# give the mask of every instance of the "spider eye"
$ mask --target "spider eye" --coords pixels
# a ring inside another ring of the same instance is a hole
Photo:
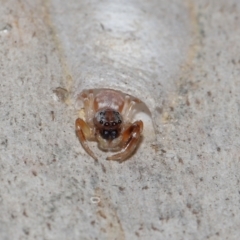
[[[99,123],[102,124],[103,124],[103,121],[101,119]]]
[[[118,120],[118,124],[121,124],[123,122],[120,120]]]
[[[106,130],[102,130],[104,131],[100,132],[102,138],[108,140],[112,140],[118,137],[118,132],[116,130],[108,131]]]
[[[117,131],[113,130],[112,132],[111,130],[111,135],[112,139],[115,139],[117,136]]]
[[[117,123],[116,122],[112,122],[112,126],[116,126]]]
[[[109,140],[110,136],[110,132],[106,130],[104,130],[100,133],[102,138],[108,140]]]
[[[109,126],[110,125],[109,122],[107,122],[103,125],[105,126]]]

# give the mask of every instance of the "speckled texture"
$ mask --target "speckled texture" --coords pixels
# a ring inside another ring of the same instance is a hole
[[[29,0],[24,2],[14,1],[1,1],[0,16],[0,114],[1,118],[0,131],[0,239],[59,239],[110,239],[239,239],[240,211],[239,205],[240,197],[239,119],[240,65],[240,1],[207,0],[165,1],[123,1],[125,8],[119,8],[110,1],[89,1]],[[74,121],[78,114],[74,107],[75,93],[94,85],[100,87],[113,87],[128,91],[145,100],[151,110],[155,126],[156,141],[144,141],[131,159],[121,164],[107,161],[102,156],[97,164],[83,151],[74,133]],[[124,13],[124,21],[110,21],[119,11]],[[69,94],[61,90],[57,87],[68,89]],[[129,88],[124,83],[124,79],[129,80]],[[134,12],[129,18],[127,9]],[[136,76],[142,76],[137,82]],[[105,11],[106,16],[100,14]]]

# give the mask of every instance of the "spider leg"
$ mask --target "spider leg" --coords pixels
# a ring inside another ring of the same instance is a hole
[[[121,162],[125,160],[127,158],[133,153],[137,146],[141,136],[141,134],[143,127],[143,122],[140,120],[135,122],[123,132],[122,137],[122,142],[125,147],[124,148],[121,152],[111,156],[107,157],[107,160],[117,160]]]
[[[129,95],[125,96],[123,109],[122,108],[122,113],[127,122],[131,121],[132,116],[134,113],[134,111],[132,110],[135,105],[140,102],[140,100],[136,98],[132,99],[128,96]]]
[[[84,105],[84,109],[86,116],[85,116],[87,121],[92,119],[94,116],[94,110],[93,112],[94,106],[94,95],[92,90],[87,90],[89,91],[84,91],[81,95],[81,97],[83,101]]]
[[[94,154],[90,149],[87,143],[86,139],[88,139],[92,137],[92,134],[90,129],[86,122],[80,118],[77,118],[75,124],[76,133],[82,146],[87,153],[95,160],[97,161],[98,160],[96,156]]]

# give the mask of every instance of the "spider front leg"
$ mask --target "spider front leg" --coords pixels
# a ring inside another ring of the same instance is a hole
[[[84,105],[85,117],[86,121],[91,121],[94,116],[94,95],[92,90],[87,90],[89,91],[85,91],[81,93],[80,98],[83,101]]]
[[[131,99],[129,95],[125,96],[123,108],[121,112],[122,115],[124,115],[125,119],[127,122],[131,120],[132,118],[133,113],[134,115],[134,111],[132,111],[132,110],[135,105],[136,104],[141,102],[140,100],[136,98],[132,99]]]
[[[97,161],[98,160],[96,156],[94,154],[90,149],[87,143],[86,139],[90,139],[92,137],[92,133],[90,128],[84,120],[80,118],[78,118],[75,123],[76,133],[82,146],[87,153],[95,160]]]
[[[116,154],[106,158],[108,159],[106,160],[117,160],[120,162],[124,161],[126,159],[133,153],[137,146],[140,139],[143,128],[143,122],[140,120],[135,122],[123,132],[122,137],[122,142],[125,147],[124,148],[121,152]]]

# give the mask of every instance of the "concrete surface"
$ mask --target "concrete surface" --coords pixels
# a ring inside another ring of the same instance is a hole
[[[73,1],[48,0],[6,1],[2,0],[0,10],[0,96],[0,129],[0,239],[110,239],[240,239],[240,187],[239,127],[240,57],[240,1],[192,0],[110,1]],[[79,113],[76,107],[76,94],[84,89],[95,87],[112,87],[136,96],[145,102],[152,114],[153,126],[150,120],[146,125],[142,144],[131,159],[121,164],[105,160],[105,154],[93,146],[100,158],[97,164],[84,152],[75,135],[74,122]],[[152,140],[153,127],[155,134]]]

